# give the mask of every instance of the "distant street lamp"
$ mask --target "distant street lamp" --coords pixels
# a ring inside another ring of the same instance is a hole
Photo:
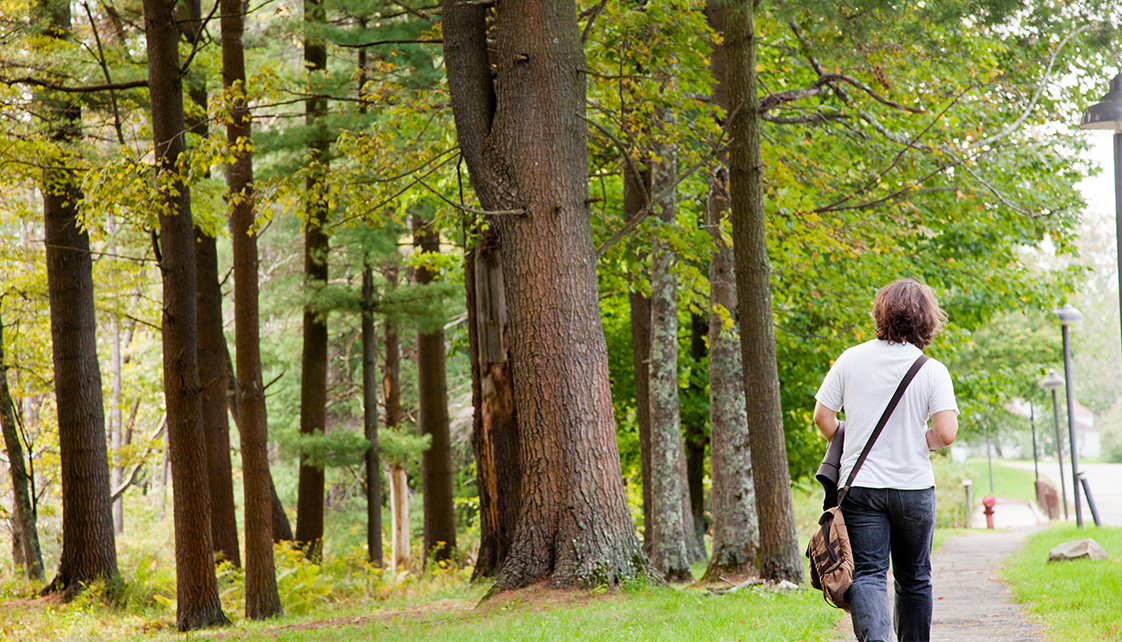
[[[1066,487],[1064,479],[1062,445],[1062,439],[1059,424],[1059,420],[1057,398],[1057,389],[1064,384],[1064,380],[1057,376],[1054,369],[1049,369],[1047,376],[1042,379],[1038,384],[1043,388],[1051,391],[1053,409],[1055,433],[1057,453],[1057,459],[1060,469],[1061,496],[1063,504],[1065,521],[1069,518],[1068,513],[1068,506],[1066,500]]]
[[[1074,408],[1074,402],[1072,382],[1072,372],[1069,325],[1082,320],[1082,314],[1075,308],[1068,303],[1061,308],[1054,309],[1054,313],[1062,323],[1062,334],[1066,395],[1073,484],[1073,493],[1077,525],[1081,529],[1083,525],[1079,487],[1077,444],[1075,433]]]
[[[1114,175],[1116,206],[1116,248],[1119,285],[1120,309],[1122,309],[1122,74],[1118,74],[1110,83],[1110,89],[1099,102],[1091,106],[1084,112],[1079,127],[1083,129],[1108,130],[1114,131]]]

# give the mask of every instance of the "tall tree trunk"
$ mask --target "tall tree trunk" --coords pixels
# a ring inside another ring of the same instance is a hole
[[[51,121],[49,135],[56,147],[42,163],[44,168],[41,189],[43,195],[44,237],[50,310],[55,392],[58,420],[63,515],[62,552],[58,574],[43,591],[78,592],[91,581],[112,579],[118,575],[100,369],[97,358],[95,313],[89,235],[79,227],[78,206],[82,196],[72,169],[70,153],[63,148],[80,137],[81,115],[79,107],[52,97],[43,97]],[[37,22],[47,16],[50,38],[69,39],[71,24],[69,3],[43,1],[34,17]]]
[[[389,473],[391,494],[391,552],[392,568],[396,571],[400,569],[409,570],[410,566],[409,519],[409,492],[406,472],[400,463],[395,463],[390,466]]]
[[[499,589],[515,588],[548,577],[552,586],[611,584],[646,572],[646,564],[626,505],[612,415],[605,344],[599,314],[587,187],[584,61],[574,2],[538,3],[516,0],[489,8],[443,0],[444,50],[457,133],[476,193],[485,210],[520,213],[487,216],[502,242],[502,266],[509,319],[515,405],[519,410],[520,456],[523,466],[521,511],[511,550],[495,582]],[[488,60],[487,11],[493,11],[495,79]]]
[[[465,280],[472,376],[473,410],[472,444],[477,466],[477,486],[479,495],[480,545],[473,577],[492,577],[502,566],[509,552],[517,523],[521,493],[517,414],[514,403],[509,356],[506,338],[508,330],[500,252],[494,230],[488,229],[483,231],[465,257]]]
[[[209,492],[212,513],[211,526],[214,551],[237,568],[241,566],[241,561],[235,509],[229,434],[229,423],[226,396],[227,382],[226,349],[221,310],[222,304],[218,273],[216,239],[196,228],[196,263],[198,290],[198,352],[204,437],[206,444]]]
[[[651,436],[649,378],[651,305],[650,297],[643,293],[636,284],[632,283],[632,289],[629,295],[637,427],[640,445],[644,526],[643,535],[644,552],[649,556],[652,548],[653,500],[651,492]],[[625,165],[623,173],[623,212],[625,221],[630,221],[644,213],[648,205],[646,200],[651,192],[651,173],[647,167],[637,173]]]
[[[373,312],[374,301],[373,270],[366,264],[363,274],[362,296],[363,300],[362,323],[363,369],[363,408],[364,434],[370,445],[366,455],[365,465],[367,512],[367,532],[368,562],[379,567],[383,565],[382,533],[382,476],[378,437],[376,339]]]
[[[3,344],[3,322],[0,318],[0,425],[9,462],[9,469],[13,492],[12,526],[14,542],[14,554],[17,566],[22,567],[24,574],[28,579],[39,581],[43,579],[43,564],[36,523],[37,519],[36,509],[32,500],[34,493],[33,480],[27,469],[16,413],[7,380],[7,363],[4,357]]]
[[[268,482],[271,499],[272,529],[272,542],[277,543],[294,541],[292,530],[283,505],[276,491],[270,469]],[[238,396],[240,392],[240,386],[227,348],[226,352],[227,386],[227,401],[229,411],[240,431],[240,417],[238,411]],[[261,411],[265,428],[267,444],[267,414],[264,407]],[[235,267],[235,311],[237,306],[236,275],[237,270]],[[266,450],[266,466],[268,469],[268,459]],[[235,319],[235,334],[236,332],[236,317]],[[258,340],[258,355],[259,353],[259,338]],[[243,463],[243,478],[245,473]],[[256,256],[256,248],[253,255]],[[258,374],[258,380],[262,375]]]
[[[120,485],[123,475],[123,467],[117,459],[120,455],[120,449],[122,445],[122,415],[120,406],[121,402],[122,383],[121,379],[122,369],[121,340],[120,331],[115,313],[110,320],[109,334],[111,345],[111,369],[112,373],[111,396],[109,407],[110,443],[115,460],[111,468],[110,488],[115,489]],[[124,529],[123,514],[123,495],[113,501],[113,513],[114,529],[116,534],[122,534]]]
[[[266,410],[260,356],[258,257],[252,155],[249,143],[252,139],[252,124],[245,94],[246,77],[243,42],[245,5],[239,0],[221,0],[221,33],[224,88],[233,95],[233,109],[226,126],[227,143],[234,151],[235,159],[227,168],[226,179],[231,209],[230,218],[235,286],[234,295],[234,314],[237,362],[237,404],[241,445],[246,557],[245,572],[245,613],[247,618],[258,620],[280,615],[282,611],[275,574],[273,542],[281,528],[274,514],[279,501],[274,490],[268,462]]]
[[[395,570],[404,565],[407,569],[409,562],[409,541],[408,491],[406,471],[397,463],[389,467],[391,516],[391,565]],[[399,430],[402,418],[400,376],[400,344],[396,323],[387,318],[384,330],[384,384],[386,419],[387,430]],[[384,268],[383,275],[391,289],[396,287],[398,278],[398,266],[391,264]]]
[[[400,376],[400,343],[396,323],[388,318],[384,325],[384,356],[383,383],[385,399],[386,429],[395,430],[399,429],[402,418]],[[397,265],[389,265],[383,269],[383,277],[387,280],[389,289],[396,288],[399,272]]]
[[[679,391],[677,375],[677,283],[671,271],[675,256],[667,241],[656,239],[651,254],[651,323],[649,373],[652,523],[647,526],[652,535],[651,566],[672,582],[690,580],[689,566],[695,557],[686,540],[693,539],[692,516],[688,511],[688,490],[683,487],[685,467],[680,421]],[[664,197],[654,204],[655,213],[663,226],[673,226],[676,208],[673,190],[668,190],[675,178],[674,149],[665,146],[654,151],[660,162],[652,163],[652,187]]]
[[[185,149],[182,75],[178,55],[178,35],[172,0],[144,0],[153,135],[156,159],[165,187],[157,207],[161,234],[163,294],[162,326],[164,382],[172,473],[175,486],[173,501],[175,528],[177,592],[177,629],[184,631],[229,624],[219,602],[213,557],[206,445],[203,430],[197,355],[197,289],[194,238],[188,187],[177,174],[177,161]]]
[[[710,177],[706,213],[706,224],[714,244],[709,267],[710,298],[709,329],[709,352],[711,483],[710,506],[712,518],[712,553],[705,580],[716,581],[725,576],[757,573],[756,561],[759,537],[749,431],[747,421],[739,337],[732,323],[737,311],[733,251],[720,234],[721,221],[728,216],[729,206],[727,155],[722,154]],[[714,44],[709,66],[716,81],[711,97],[712,103],[728,111],[727,57],[724,44]],[[725,9],[711,1],[706,10],[710,25],[719,35],[725,32]]]
[[[236,567],[241,566],[234,498],[226,393],[228,387],[226,361],[228,355],[223,331],[221,286],[219,280],[216,238],[201,227],[196,227],[196,265],[198,324],[198,355],[203,424],[206,447],[211,510],[212,538],[215,552]],[[199,114],[188,119],[188,130],[205,139],[209,133],[207,114],[208,98],[205,75],[196,71],[187,74],[188,93]],[[200,0],[188,0],[185,4],[189,17],[180,23],[181,37],[191,44],[201,38],[204,25]]]
[[[422,434],[431,436],[430,446],[422,455],[422,472],[424,523],[424,560],[446,561],[453,557],[456,546],[452,469],[446,376],[444,335],[443,326],[437,325],[429,331],[418,333],[417,356],[419,407],[419,423]],[[440,254],[440,237],[432,224],[413,215],[412,220],[415,247],[423,252]],[[440,273],[419,267],[414,275],[419,286],[434,283]]]
[[[780,399],[770,290],[762,180],[753,3],[742,1],[729,7],[724,41],[728,57],[729,135],[729,174],[735,269],[747,414],[750,418],[751,455],[760,528],[759,560],[761,576],[766,579],[803,582],[803,566],[799,553],[794,521]]]
[[[706,530],[704,481],[705,473],[705,451],[709,441],[704,429],[701,417],[692,417],[690,422],[683,422],[683,438],[685,449],[687,474],[686,482],[693,531],[704,558],[704,535]],[[705,359],[707,352],[706,338],[708,330],[706,316],[697,314],[691,314],[691,331],[690,352],[692,364],[700,364]],[[691,378],[689,393],[693,399],[704,394],[704,388]]]
[[[327,110],[327,100],[317,93],[318,79],[325,74],[327,61],[326,48],[318,32],[324,24],[324,8],[321,0],[305,0],[305,25],[304,59],[311,80],[313,96],[305,100],[305,114],[311,163],[306,181],[305,208],[305,250],[304,261],[305,285],[310,296],[327,283],[329,240],[323,228],[327,214],[324,192],[328,157],[328,145],[322,122]],[[326,393],[328,337],[326,316],[307,305],[304,311],[300,425],[300,435],[323,435],[326,424]],[[299,473],[296,538],[310,560],[318,560],[322,556],[324,508],[324,471],[322,467],[308,464],[306,456],[302,455]]]

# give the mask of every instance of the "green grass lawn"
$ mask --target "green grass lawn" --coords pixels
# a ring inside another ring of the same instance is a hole
[[[1122,590],[1122,528],[1115,527],[1079,529],[1074,525],[1058,525],[1032,535],[1023,549],[1009,558],[1002,571],[1002,576],[1018,602],[1024,604],[1029,612],[1038,616],[1046,627],[1049,639],[1064,642],[1122,640],[1122,613],[1119,608]],[[1082,561],[1055,563],[1046,563],[1049,550],[1061,542],[1092,538],[1103,547],[1111,558],[1107,561]]]
[[[655,588],[600,595],[589,593],[551,595],[549,591],[532,591],[528,598],[516,597],[470,610],[420,612],[408,617],[377,617],[350,625],[351,618],[322,627],[313,624],[244,629],[232,636],[245,641],[266,640],[287,641],[312,640],[328,642],[357,640],[442,642],[570,640],[607,641],[714,641],[718,640],[767,641],[825,641],[831,639],[840,612],[826,606],[815,592],[799,591],[789,594],[763,594],[749,591],[731,595],[707,596],[692,590]]]
[[[1035,501],[1035,479],[1032,471],[1004,466],[1000,461],[995,459],[993,464],[994,489],[992,494],[998,497],[1011,498],[1029,502]],[[975,502],[980,502],[982,497],[991,494],[990,490],[988,465],[986,459],[972,459],[967,462],[973,474],[973,493]]]
[[[826,642],[833,639],[841,612],[824,604],[820,593],[805,588],[787,593],[749,589],[732,594],[710,595],[701,589],[635,586],[609,591],[557,591],[535,587],[499,596],[478,604],[487,587],[444,581],[435,592],[427,580],[420,580],[400,596],[378,601],[325,604],[301,615],[291,614],[266,622],[250,622],[233,608],[226,611],[236,623],[231,627],[183,634],[173,632],[173,611],[120,611],[83,596],[70,605],[47,604],[35,599],[0,603],[0,640],[16,642],[49,640],[53,642],[123,640],[138,642],[179,642],[185,640],[296,641],[461,642],[538,641],[740,641]]]

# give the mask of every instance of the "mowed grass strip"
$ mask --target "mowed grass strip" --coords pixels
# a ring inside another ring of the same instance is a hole
[[[1004,466],[999,460],[994,459],[993,466],[994,487],[992,494],[996,497],[1018,499],[1027,502],[1035,502],[1035,477],[1033,471]],[[973,480],[973,492],[975,505],[979,504],[984,496],[990,494],[989,467],[985,459],[970,459],[968,464],[974,475]]]
[[[1119,610],[1122,582],[1122,529],[1115,527],[1078,529],[1075,525],[1058,525],[1032,535],[1022,550],[1008,558],[1002,570],[1002,577],[1017,600],[1044,623],[1049,640],[1066,642],[1122,640],[1122,615]],[[1109,556],[1107,561],[1046,562],[1049,550],[1062,542],[1092,538],[1105,549]]]
[[[841,612],[824,604],[819,593],[804,589],[785,594],[748,590],[733,594],[708,596],[695,589],[647,588],[600,594],[593,592],[568,592],[533,589],[500,596],[468,612],[436,609],[429,613],[415,612],[398,618],[388,614],[364,622],[359,618],[318,622],[306,620],[298,624],[276,627],[266,624],[218,633],[217,637],[249,642],[263,640],[283,642],[310,641],[446,642],[545,641],[642,641],[753,642],[757,641],[824,642],[833,639]]]

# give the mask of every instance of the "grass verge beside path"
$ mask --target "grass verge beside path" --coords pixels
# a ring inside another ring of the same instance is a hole
[[[1078,529],[1075,525],[1058,525],[1031,535],[1024,548],[1006,561],[1001,574],[1016,600],[1041,619],[1050,640],[1066,642],[1122,640],[1122,618],[1119,613],[1119,597],[1122,592],[1122,528],[1115,527]],[[1046,563],[1049,550],[1062,542],[1092,538],[1105,549],[1110,560]]]

